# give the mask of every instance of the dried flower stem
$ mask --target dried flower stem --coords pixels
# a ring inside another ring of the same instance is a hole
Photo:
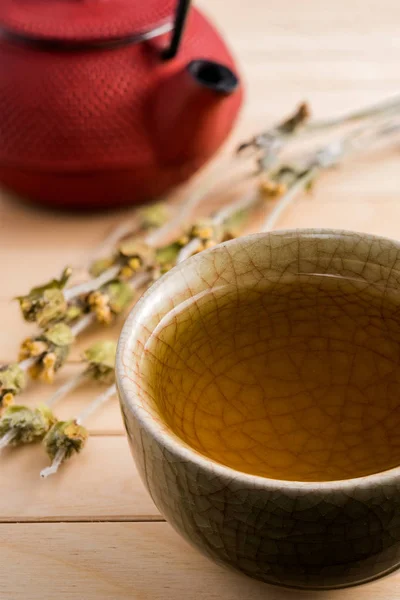
[[[15,439],[16,434],[15,430],[11,429],[9,431],[0,438],[0,453],[7,447],[11,444],[10,443]]]
[[[232,166],[234,160],[230,156],[228,161],[224,161],[223,164],[218,163],[206,176],[205,181],[182,202],[178,206],[174,217],[157,230],[149,234],[146,238],[146,243],[152,246],[156,247],[166,240],[169,234],[180,228],[186,223],[193,212],[208,196],[209,192],[214,190],[216,185],[221,185],[224,180],[232,178],[232,172],[229,166]]]
[[[263,223],[257,230],[261,232],[266,231],[271,231],[275,226],[281,215],[288,207],[292,203],[296,196],[308,186],[316,176],[318,169],[314,167],[299,177],[296,181],[278,201]]]
[[[106,253],[113,249],[121,239],[128,235],[133,235],[138,234],[141,232],[139,223],[133,226],[130,222],[124,222],[118,224],[106,237],[90,255],[89,259],[86,263],[87,270],[90,266],[90,265],[96,258],[100,258]]]
[[[49,407],[53,406],[67,395],[78,387],[85,381],[87,380],[87,375],[85,371],[84,371],[71,378],[65,383],[57,389],[45,403]]]
[[[106,391],[101,394],[81,412],[75,420],[75,424],[78,426],[82,426],[87,420],[91,416],[100,408],[112,397],[118,392],[115,384],[112,384]],[[57,473],[62,463],[66,460],[68,451],[66,447],[60,447],[55,455],[51,465],[40,472],[40,478],[46,478]]]
[[[212,218],[212,222],[216,225],[223,225],[227,221],[234,215],[241,212],[253,207],[258,201],[260,196],[257,191],[252,190],[242,196],[236,201],[227,206],[224,207],[217,212]]]
[[[116,265],[111,267],[98,276],[82,283],[70,287],[64,290],[64,297],[67,302],[71,301],[71,300],[83,295],[86,295],[98,289],[118,276],[120,270],[120,266]]]
[[[175,213],[175,216],[162,226],[149,233],[145,239],[145,243],[151,247],[155,247],[161,244],[164,239],[175,229],[176,229],[189,217],[191,213],[207,195],[215,183],[216,178],[216,174],[220,172],[221,166],[214,170],[203,186],[191,194],[185,201],[180,204]],[[90,293],[98,289],[118,276],[120,269],[120,265],[114,265],[97,277],[73,286],[64,290],[64,297],[66,301],[70,301],[82,295]],[[114,232],[113,238],[116,243],[123,238],[127,231],[127,226],[122,225],[120,229]]]
[[[65,452],[65,450],[61,448],[57,453],[50,466],[43,469],[40,473],[40,477],[42,478],[46,478],[52,475],[56,474],[59,468],[65,459],[66,450]]]
[[[30,367],[34,365],[37,359],[35,357],[32,357],[28,358],[19,362],[18,365],[24,372],[28,371]]]
[[[92,312],[79,318],[69,329],[72,335],[73,339],[81,334],[93,324],[96,322],[96,315]],[[132,277],[128,283],[134,289],[138,289],[147,283],[152,279],[152,272],[139,272]],[[18,366],[25,372],[35,365],[39,364],[43,360],[43,355],[29,357],[21,361]],[[57,370],[62,366],[58,365]]]
[[[199,204],[205,199],[216,183],[220,178],[221,173],[225,173],[220,164],[216,166],[200,188],[196,189],[189,197],[180,204],[175,211],[175,215],[164,224],[148,234],[145,239],[146,244],[151,247],[157,247],[173,231],[182,225]],[[118,276],[120,269],[119,264],[111,267],[98,276],[82,283],[70,287],[64,290],[64,298],[68,302],[82,295],[88,294],[98,289]],[[139,226],[132,230],[132,227],[127,224],[120,224],[110,235],[102,246],[102,248],[115,244],[128,234],[138,234],[142,231]]]
[[[79,335],[88,328],[94,323],[96,319],[94,313],[88,313],[82,317],[75,323],[71,326],[71,330],[75,337]],[[135,275],[129,282],[130,285],[135,288],[139,288],[147,283],[150,279],[150,274],[142,272]]]
[[[194,254],[200,249],[201,245],[201,240],[198,238],[194,238],[183,247],[180,251],[177,258],[177,264],[179,264]]]
[[[258,191],[252,190],[234,202],[229,205],[224,207],[215,213],[215,214],[210,220],[211,224],[217,226],[224,226],[225,223],[236,214],[238,214],[253,207],[259,200],[260,196]],[[198,251],[201,247],[202,243],[200,238],[195,237],[186,244],[180,251],[177,258],[177,264],[182,262]]]
[[[339,117],[327,119],[316,120],[308,123],[304,128],[303,133],[309,133],[327,131],[333,128],[347,124],[360,122],[374,118],[392,116],[399,113],[400,109],[400,95],[396,95],[379,102],[368,106],[364,108],[349,112]]]
[[[95,321],[95,316],[93,313],[89,313],[80,318],[71,328],[72,331],[75,336],[79,336],[82,332],[91,326]]]
[[[299,193],[307,188],[313,181],[320,171],[331,167],[336,164],[340,160],[350,155],[364,150],[375,142],[400,132],[400,123],[391,121],[383,125],[379,125],[374,128],[364,126],[349,134],[332,142],[321,148],[309,159],[299,176],[294,180],[285,194],[283,194],[273,209],[266,218],[259,231],[271,231],[275,226],[281,215],[288,207]]]
[[[323,133],[346,125],[358,123],[368,123],[392,117],[400,114],[400,96],[393,97],[359,110],[349,112],[339,117],[310,121],[307,105],[302,104],[292,117],[272,127],[241,145],[238,149],[239,153],[247,149],[253,149],[257,153],[261,152],[258,162],[261,169],[265,171],[273,165],[279,155],[288,144],[291,139],[310,137],[317,133]]]
[[[109,387],[101,394],[87,407],[83,410],[77,418],[76,422],[81,425],[85,423],[88,419],[91,416],[100,408],[112,397],[116,395],[117,391],[116,384],[114,384]]]

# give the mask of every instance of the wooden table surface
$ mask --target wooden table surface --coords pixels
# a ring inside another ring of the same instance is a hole
[[[125,437],[117,402],[113,401],[90,421],[91,438],[84,453],[63,467],[58,475],[45,481],[39,479],[39,470],[48,463],[40,445],[4,453],[0,459],[0,600],[51,600],[55,598],[95,600],[150,599],[203,600],[287,600],[297,598],[336,600],[400,600],[400,573],[360,588],[321,593],[295,592],[271,587],[224,570],[205,559],[177,535],[158,513],[137,475]],[[341,113],[393,94],[399,88],[400,40],[399,34],[400,6],[397,0],[339,0],[335,3],[324,0],[198,0],[198,4],[217,22],[236,51],[247,85],[247,103],[230,145],[291,112],[299,100],[308,99],[316,116]],[[125,214],[61,215],[30,208],[3,192],[0,202],[0,259],[2,279],[0,294],[0,359],[5,363],[16,356],[19,341],[32,330],[20,321],[16,305],[9,299],[59,272],[65,264],[79,265],[87,254]],[[312,196],[303,196],[282,218],[279,227],[338,227],[400,237],[400,175],[398,150],[392,149],[363,156],[323,176]],[[87,388],[59,405],[59,417],[74,417],[94,392]],[[40,385],[27,394],[29,403],[46,398],[49,389]],[[68,367],[58,381],[63,381],[73,367]]]

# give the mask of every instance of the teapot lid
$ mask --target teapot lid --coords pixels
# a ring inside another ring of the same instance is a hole
[[[149,32],[173,19],[173,15],[177,0],[0,0],[0,28],[23,37],[36,40],[50,40],[78,42],[116,40],[137,34],[143,34]]]

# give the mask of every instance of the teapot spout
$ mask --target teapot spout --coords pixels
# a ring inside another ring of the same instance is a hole
[[[168,163],[176,163],[183,159],[186,164],[190,160],[192,170],[201,166],[214,154],[230,132],[241,103],[242,95],[238,76],[229,67],[210,60],[197,59],[191,61],[186,67],[165,79],[157,93],[154,118],[155,131],[157,147],[161,149],[163,160]]]
[[[239,85],[239,80],[237,76],[229,67],[213,61],[198,59],[190,62],[187,67],[187,71],[190,75],[192,82],[198,89],[208,90],[215,97],[228,96],[234,93],[237,89]]]

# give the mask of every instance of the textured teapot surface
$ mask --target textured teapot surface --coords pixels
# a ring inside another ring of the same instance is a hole
[[[211,24],[195,9],[191,9],[178,55],[170,61],[163,60],[162,52],[169,44],[176,0],[142,2],[126,0],[3,0],[0,7],[0,115],[0,182],[17,193],[52,206],[92,208],[129,204],[148,200],[166,192],[190,176],[211,157],[228,135],[240,106],[242,93],[236,77],[234,62],[223,41]]]
[[[104,0],[2,0],[0,7],[0,26],[5,29],[35,39],[49,39],[67,41],[80,41],[116,39],[150,29],[171,18],[176,4],[176,0]]]

